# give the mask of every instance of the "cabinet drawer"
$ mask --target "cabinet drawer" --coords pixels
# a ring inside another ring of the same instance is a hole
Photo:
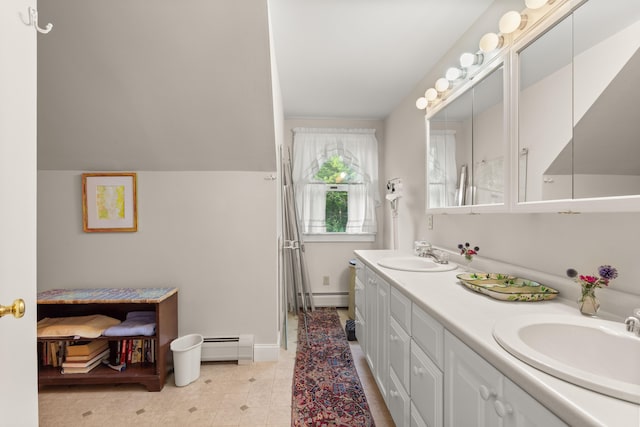
[[[409,334],[411,330],[411,308],[412,304],[410,300],[397,289],[392,287],[391,289],[390,310],[391,314],[403,329]]]
[[[443,374],[425,353],[412,340],[411,347],[411,368],[410,391],[411,399],[423,420],[430,426],[443,426]]]
[[[434,319],[423,310],[415,304],[412,305],[412,323],[411,336],[428,356],[433,360],[440,370],[444,370],[444,328],[439,322]]]
[[[390,377],[388,407],[396,427],[409,427],[410,423],[410,399],[404,388],[399,384],[399,380],[393,372],[391,372]]]
[[[392,369],[405,389],[409,391],[410,377],[409,369],[410,367],[410,337],[398,324],[395,319],[391,318],[389,328],[389,342],[390,364]]]

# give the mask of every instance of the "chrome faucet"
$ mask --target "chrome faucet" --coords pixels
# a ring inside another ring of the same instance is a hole
[[[417,248],[417,256],[422,257],[429,258],[433,259],[435,263],[440,264],[448,264],[448,260],[440,254],[440,251],[434,250],[430,244],[425,244]]]
[[[635,333],[636,335],[640,337],[640,308],[634,310],[633,316],[627,317],[624,322],[626,326],[627,331]]]

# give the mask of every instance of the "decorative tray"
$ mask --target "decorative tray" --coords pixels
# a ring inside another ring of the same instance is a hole
[[[507,301],[536,301],[549,300],[555,298],[559,292],[554,289],[530,280],[524,279],[509,275],[497,273],[479,273],[468,273],[458,274],[456,277],[468,288],[496,299]]]

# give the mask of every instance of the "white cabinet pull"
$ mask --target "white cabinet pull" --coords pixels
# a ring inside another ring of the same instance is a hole
[[[494,408],[499,417],[504,418],[504,417],[513,413],[513,408],[508,404],[496,399],[494,403]]]
[[[423,368],[416,366],[414,366],[413,369],[414,374],[417,375],[423,375],[427,372]]]
[[[393,334],[390,335],[390,340],[393,342],[398,340],[399,337]]]
[[[399,392],[395,390],[390,390],[390,393],[391,397],[397,397],[399,396]]]
[[[483,400],[487,401],[491,398],[496,396],[497,394],[495,390],[491,390],[484,385],[479,386],[479,392]]]

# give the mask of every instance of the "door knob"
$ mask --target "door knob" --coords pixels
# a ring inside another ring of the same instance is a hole
[[[11,313],[15,318],[19,318],[23,316],[25,311],[25,304],[23,299],[16,299],[11,306],[4,306],[0,305],[0,318]]]

